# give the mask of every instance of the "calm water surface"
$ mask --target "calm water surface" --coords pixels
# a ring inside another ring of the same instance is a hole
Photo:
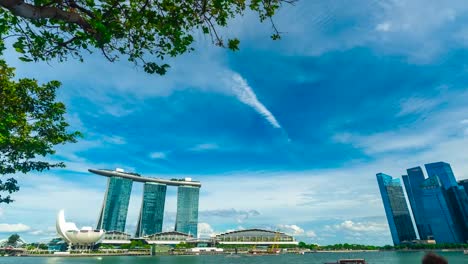
[[[256,264],[298,264],[321,263],[335,261],[341,258],[362,258],[366,259],[368,263],[374,264],[381,263],[395,264],[420,263],[424,253],[422,252],[368,252],[364,253],[318,253],[302,255],[257,256],[251,256],[231,257],[222,255],[220,256],[173,256],[141,257],[94,257],[86,258],[82,257],[76,258],[52,257],[0,257],[0,264],[111,264],[115,263],[120,264],[247,264],[251,263]],[[440,252],[439,254],[448,259],[449,263],[454,264],[468,264],[468,255],[465,255],[461,252]]]

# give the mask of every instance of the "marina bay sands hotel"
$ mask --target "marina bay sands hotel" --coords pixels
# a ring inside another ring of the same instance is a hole
[[[107,189],[105,195],[103,204],[98,221],[97,229],[102,229],[108,231],[112,231],[125,232],[125,228],[129,202],[131,194],[133,182],[140,182],[144,183],[142,203],[137,226],[135,237],[141,237],[157,233],[162,232],[163,218],[167,186],[177,186],[178,190],[177,195],[177,210],[175,227],[175,231],[185,233],[197,237],[198,215],[200,182],[192,181],[191,178],[166,180],[157,178],[143,177],[139,174],[126,172],[121,169],[112,170],[94,169],[89,169],[88,171],[95,174],[108,177]]]

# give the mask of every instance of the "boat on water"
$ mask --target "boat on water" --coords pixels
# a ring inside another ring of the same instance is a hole
[[[367,264],[367,262],[363,259],[341,259],[336,262],[327,262],[323,264]]]
[[[468,250],[465,250],[463,251],[465,255],[468,255]]]

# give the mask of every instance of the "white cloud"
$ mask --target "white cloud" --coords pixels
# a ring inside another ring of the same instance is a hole
[[[391,28],[391,24],[388,22],[385,22],[377,24],[376,29],[378,31],[386,32],[390,30]]]
[[[9,233],[20,232],[24,232],[30,230],[31,228],[27,225],[21,223],[15,224],[0,223],[0,232],[3,233]]]
[[[250,87],[245,79],[237,73],[233,73],[230,80],[228,80],[226,84],[235,96],[242,102],[250,106],[268,121],[273,127],[278,128],[282,128],[278,122],[275,117],[258,99],[252,88]]]
[[[205,223],[198,223],[198,237],[201,238],[206,238],[211,237],[215,235],[215,233],[213,229],[210,225],[211,224]]]
[[[433,132],[429,132],[422,134],[417,131],[406,130],[408,131],[395,131],[385,132],[368,135],[364,135],[345,133],[336,134],[334,138],[337,142],[344,143],[349,143],[358,148],[362,149],[365,153],[370,155],[395,151],[423,148],[428,146],[437,140],[441,136]]]
[[[281,224],[277,226],[279,230],[287,234],[294,236],[302,235],[306,232],[302,228],[294,224],[292,225],[283,225]]]
[[[103,136],[103,140],[108,143],[117,145],[121,145],[126,144],[126,142],[125,138],[119,136],[113,135],[111,136]]]
[[[312,230],[310,230],[306,232],[306,237],[312,238],[316,238],[317,236],[317,234]]]
[[[292,236],[300,237],[315,238],[317,237],[317,234],[312,230],[308,230],[306,231],[302,228],[297,225],[293,224],[292,225],[284,224],[286,225],[281,224],[279,225],[277,225],[277,229],[280,231]]]
[[[34,236],[45,236],[52,237],[57,235],[57,233],[54,226],[45,230],[41,229],[33,230],[27,233]]]
[[[430,110],[441,104],[443,102],[443,98],[438,97],[436,98],[427,98],[415,97],[411,97],[401,101],[400,106],[400,112],[396,115],[401,116],[402,116],[410,114],[419,114]]]
[[[214,150],[219,149],[219,146],[217,144],[213,143],[201,143],[203,144],[199,144],[189,149],[190,151],[199,152],[203,151]]]
[[[199,216],[205,218],[211,218],[215,217],[222,218],[226,218],[235,219],[238,223],[242,223],[250,218],[255,216],[259,216],[261,214],[256,210],[237,210],[233,208],[229,209],[220,209],[212,210],[200,211]]]
[[[28,233],[35,236],[40,235],[41,235],[45,232],[42,230],[35,230]]]
[[[419,114],[419,118],[408,124],[372,134],[366,134],[350,133],[345,131],[335,134],[333,138],[336,142],[350,144],[370,155],[374,156],[378,154],[391,154],[391,152],[405,151],[410,150],[421,153],[428,151],[434,152],[433,149],[446,142],[454,140],[463,140],[466,127],[463,122],[466,117],[466,113],[468,109],[465,102],[468,98],[468,92],[448,92],[429,98],[413,97],[400,101],[400,110],[396,117],[409,114]],[[444,102],[447,103],[443,108],[435,107]],[[432,110],[431,114],[426,115],[422,113]],[[440,161],[440,157],[435,159]]]
[[[150,158],[153,159],[165,159],[166,157],[166,153],[164,152],[154,152],[150,153]]]
[[[356,232],[383,232],[388,230],[388,225],[385,223],[365,222],[366,223],[358,222],[354,222],[350,220],[346,220],[339,224],[332,227],[336,230],[340,230]]]

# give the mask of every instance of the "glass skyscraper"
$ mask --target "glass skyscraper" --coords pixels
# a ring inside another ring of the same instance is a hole
[[[415,240],[416,236],[410,214],[406,201],[401,183],[399,179],[394,179],[390,176],[382,173],[376,175],[385,210],[393,241],[395,245],[401,244],[402,242]]]
[[[463,242],[453,217],[453,211],[442,183],[437,175],[433,175],[426,179],[421,186],[421,193],[423,205],[423,209],[426,217],[425,222],[426,220],[430,232],[437,243],[456,243]]]
[[[167,186],[168,185],[149,182],[144,184],[144,188],[143,199],[139,219],[135,236],[140,237],[157,233],[162,232],[162,228],[163,222],[165,201]]]
[[[177,196],[177,213],[176,218],[175,231],[185,233],[197,238],[198,222],[199,193],[200,188],[193,186],[179,186]]]
[[[461,239],[461,242],[468,243],[468,197],[463,186],[455,186],[446,190],[449,203],[450,203],[450,208],[457,231],[459,235],[459,239]]]
[[[438,176],[439,179],[442,185],[445,189],[447,189],[454,186],[458,186],[456,179],[452,170],[450,164],[443,162],[434,162],[436,163],[425,164],[426,172],[427,170],[428,177],[437,176]]]
[[[177,211],[175,225],[175,230],[196,237],[198,232],[198,219],[199,197],[200,189],[202,185],[199,181],[194,181],[190,178],[176,179],[165,179],[149,177],[144,177],[137,173],[131,172],[126,172],[119,167],[114,170],[104,169],[88,169],[89,172],[109,178],[103,204],[98,221],[97,229],[103,229],[109,232],[114,231],[124,233],[133,182],[139,182],[144,183],[143,190],[143,197],[135,235],[137,237],[147,236],[162,232],[167,186],[178,186],[177,201]]]
[[[419,236],[419,238],[424,240],[428,239],[432,235],[429,231],[428,226],[425,222],[426,216],[425,218],[421,191],[421,186],[425,180],[425,177],[421,167],[416,167],[414,168],[407,169],[407,175],[403,175],[402,177],[413,214]]]
[[[404,175],[403,179],[408,197],[413,213],[420,239],[434,239],[438,243],[458,243],[468,240],[468,196],[465,189],[456,182],[455,176],[451,168],[450,164],[443,162],[436,162],[425,165],[427,173],[429,177],[425,178],[423,171],[420,167],[412,168],[407,170],[408,176]]]
[[[115,231],[124,232],[125,228],[128,208],[133,182],[131,179],[120,177],[113,176],[108,178],[108,183],[106,192],[103,204],[98,222],[97,229],[103,229],[106,231]]]
[[[463,186],[466,193],[468,196],[468,179],[463,180],[459,181],[459,186]]]

